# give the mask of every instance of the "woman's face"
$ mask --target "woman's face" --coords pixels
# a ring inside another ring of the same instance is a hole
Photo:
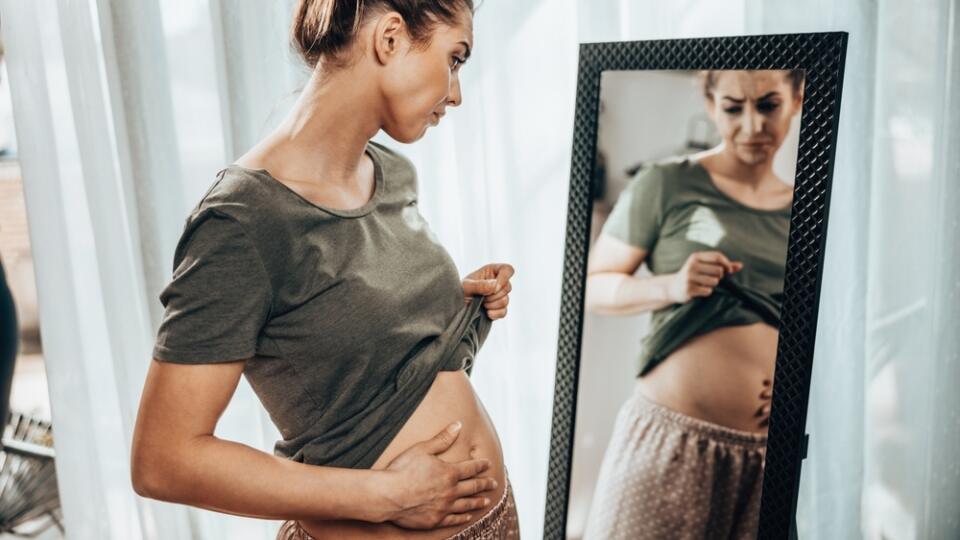
[[[412,47],[410,41],[405,41],[402,49],[385,67],[382,84],[386,107],[383,129],[397,141],[407,143],[420,139],[429,127],[438,124],[448,106],[458,106],[462,100],[459,78],[459,70],[470,54],[473,45],[472,14],[465,13],[458,24],[452,26],[441,22],[435,26],[429,46],[425,49]]]
[[[789,130],[792,118],[800,111],[802,104],[802,92],[794,92],[786,71],[773,70],[747,71],[713,71],[715,84],[711,93],[706,100],[707,109],[725,143],[725,152],[731,152],[740,161],[748,165],[758,165],[772,161]]]

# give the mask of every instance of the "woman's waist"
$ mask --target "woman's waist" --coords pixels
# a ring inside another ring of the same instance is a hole
[[[500,442],[492,423],[465,373],[461,371],[439,371],[424,398],[371,468],[384,470],[392,460],[412,446],[433,437],[454,421],[460,420],[463,425],[454,443],[436,457],[449,463],[471,459],[488,459],[491,465],[481,476],[497,478],[497,489],[476,494],[488,498],[491,502],[484,507],[470,512],[472,520],[462,525],[431,530],[413,530],[401,528],[389,523],[373,523],[358,521],[301,521],[302,527],[317,538],[399,538],[425,540],[445,539],[475,522],[492,509],[505,490],[506,478]]]
[[[648,373],[637,381],[638,390],[654,401],[685,414],[737,429],[765,432],[766,427],[760,425],[764,415],[758,413],[768,402],[774,371],[778,330],[764,322],[751,324],[721,327],[689,339],[674,350]]]

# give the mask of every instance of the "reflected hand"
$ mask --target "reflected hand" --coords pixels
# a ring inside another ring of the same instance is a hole
[[[510,293],[512,289],[510,278],[514,275],[515,271],[511,265],[504,263],[490,263],[467,275],[462,282],[465,299],[465,303],[469,303],[473,295],[480,295],[485,296],[483,304],[490,319],[499,319],[506,316]]]
[[[722,277],[742,270],[744,264],[738,261],[734,262],[729,259],[720,251],[701,251],[690,254],[680,270],[674,274],[668,290],[669,299],[677,303],[685,303],[696,297],[710,296]]]
[[[388,464],[386,471],[392,473],[384,488],[395,507],[386,520],[402,527],[417,529],[431,529],[463,524],[471,520],[470,511],[481,509],[489,504],[489,497],[477,496],[480,491],[496,489],[497,483],[493,478],[477,476],[490,467],[490,461],[485,459],[473,459],[450,463],[441,460],[436,456],[449,448],[457,438],[460,428],[457,421],[429,440],[421,442],[404,451]]]

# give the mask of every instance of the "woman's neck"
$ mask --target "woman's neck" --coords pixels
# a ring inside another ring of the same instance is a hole
[[[319,70],[315,70],[301,94],[281,124],[261,143],[270,165],[269,170],[279,177],[293,179],[311,179],[318,182],[338,182],[351,189],[357,185],[357,171],[367,143],[381,128],[381,96],[377,95],[377,86],[373,81],[374,73],[360,73],[361,67],[349,67],[321,77]],[[324,171],[321,179],[316,171]]]
[[[722,145],[698,155],[698,161],[713,174],[735,181],[754,191],[765,191],[760,187],[771,181],[779,182],[773,170],[773,160],[771,159],[755,164],[748,164],[743,162],[730,150]]]

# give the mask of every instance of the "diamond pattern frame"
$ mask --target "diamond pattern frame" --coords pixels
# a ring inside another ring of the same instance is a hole
[[[545,540],[565,539],[582,333],[586,258],[589,241],[591,206],[590,186],[595,157],[601,71],[615,70],[804,69],[806,83],[801,119],[799,146],[774,381],[758,538],[790,538],[799,485],[801,462],[806,453],[805,424],[818,311],[830,194],[836,143],[847,40],[847,32],[830,32],[622,42],[582,43],[580,48],[558,345],[544,529]]]

